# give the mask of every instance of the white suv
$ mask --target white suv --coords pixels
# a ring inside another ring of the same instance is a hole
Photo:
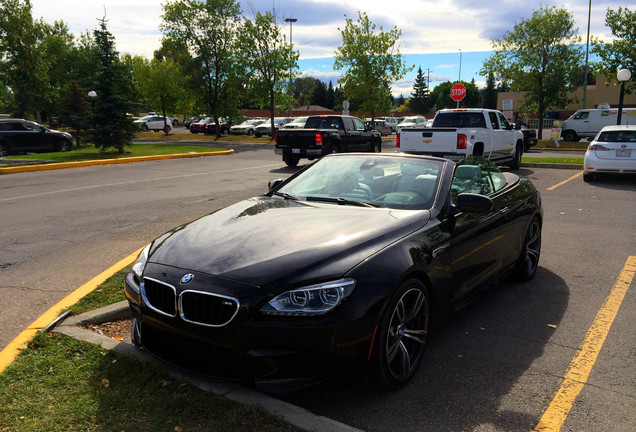
[[[148,131],[148,130],[169,132],[172,128],[172,124],[171,119],[167,118],[164,125],[164,117],[160,116],[152,115],[148,115],[135,120],[134,123],[144,131]]]

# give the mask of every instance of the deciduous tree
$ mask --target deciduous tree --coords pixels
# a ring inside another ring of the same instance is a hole
[[[290,79],[290,71],[297,68],[298,52],[294,51],[292,45],[286,42],[283,37],[281,28],[273,14],[269,12],[262,13],[257,12],[254,20],[245,19],[240,29],[239,44],[239,54],[243,60],[244,74],[256,103],[263,107],[267,107],[270,111],[271,129],[275,128],[274,124],[275,108],[277,104],[284,107],[289,107],[291,102],[290,97],[286,90]]]
[[[571,13],[562,8],[548,7],[534,11],[531,18],[522,20],[518,23],[500,39],[494,39],[492,43],[495,53],[485,61],[480,73],[483,77],[492,72],[496,78],[511,81],[511,90],[526,91],[520,111],[527,113],[538,113],[541,119],[549,108],[564,108],[576,99],[572,96],[578,69],[582,61],[583,55],[577,28],[575,28]],[[539,122],[539,137],[542,133],[542,122]]]
[[[334,65],[334,70],[345,70],[339,82],[343,89],[344,96],[349,99],[362,101],[356,109],[374,119],[376,112],[390,113],[392,109],[391,94],[387,91],[389,84],[402,78],[413,67],[407,67],[398,48],[398,43],[402,32],[396,27],[386,32],[380,27],[376,33],[376,25],[370,21],[366,13],[358,12],[358,21],[356,22],[345,16],[346,26],[340,30],[343,44],[336,49]]]
[[[240,115],[239,107],[240,73],[244,59],[237,55],[238,30],[240,25],[241,13],[239,2],[232,0],[177,0],[168,2],[163,6],[164,12],[160,28],[164,31],[165,35],[181,43],[189,49],[200,63],[203,72],[200,76],[202,81],[200,86],[204,94],[204,103],[209,115],[214,117],[218,133],[219,118],[224,117],[233,118]]]
[[[609,43],[605,43],[599,40],[593,40],[592,52],[598,56],[600,60],[592,65],[595,70],[605,75],[608,79],[607,84],[617,84],[617,71],[623,68],[629,69],[632,74],[631,82],[626,85],[626,92],[630,93],[636,90],[636,11],[630,10],[626,7],[625,8],[619,7],[618,10],[607,9],[605,23],[611,30],[616,39]]]

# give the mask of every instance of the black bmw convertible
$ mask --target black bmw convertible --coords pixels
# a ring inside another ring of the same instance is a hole
[[[543,216],[539,193],[529,180],[499,169],[486,158],[470,158],[457,163],[441,158],[396,154],[349,154],[331,154],[297,172],[286,180],[271,180],[269,192],[230,206],[176,228],[153,241],[141,253],[126,280],[125,290],[133,315],[132,342],[168,362],[209,375],[254,383],[258,388],[271,391],[310,384],[353,361],[363,363],[379,382],[392,388],[404,384],[417,372],[432,326],[446,312],[466,302],[477,293],[510,277],[528,281],[534,276],[539,262]]]

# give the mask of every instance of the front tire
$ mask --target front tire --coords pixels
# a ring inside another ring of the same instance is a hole
[[[514,268],[513,273],[516,278],[523,281],[527,281],[533,278],[537,270],[540,257],[541,247],[541,225],[538,217],[534,217],[531,221],[526,231],[522,248],[521,253]]]
[[[57,143],[55,147],[57,152],[67,152],[71,150],[72,148],[72,142],[68,141],[69,140],[62,139]]]
[[[147,132],[148,130],[148,126],[146,124],[142,124],[141,127],[142,131]]]
[[[416,279],[410,279],[403,283],[392,296],[388,304],[377,331],[377,337],[373,350],[374,371],[380,383],[389,388],[401,386],[411,379],[420,364],[428,337],[430,317],[430,304],[427,290],[423,283]]]
[[[574,130],[567,130],[563,132],[562,137],[564,141],[578,142],[580,139]]]
[[[0,158],[3,158],[9,155],[8,146],[7,146],[4,144],[0,144]]]

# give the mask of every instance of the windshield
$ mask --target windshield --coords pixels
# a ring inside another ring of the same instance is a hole
[[[316,201],[332,201],[337,204],[365,204],[375,207],[402,209],[430,209],[436,197],[440,175],[444,162],[430,158],[418,157],[379,155],[355,155],[337,155],[324,157],[284,185],[275,194],[301,200]]]

